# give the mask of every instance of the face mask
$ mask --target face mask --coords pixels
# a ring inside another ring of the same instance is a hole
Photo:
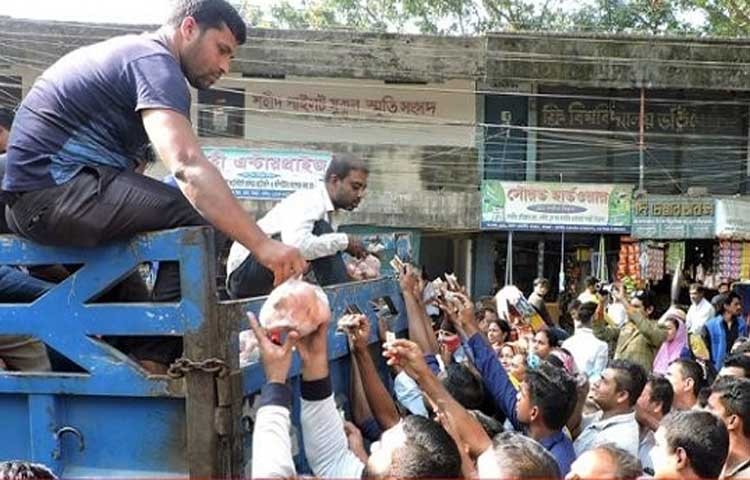
[[[441,333],[438,340],[441,344],[445,345],[449,352],[453,353],[457,350],[460,345],[460,338],[456,335],[446,335]]]

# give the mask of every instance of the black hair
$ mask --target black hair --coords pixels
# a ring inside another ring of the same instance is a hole
[[[598,305],[593,302],[587,302],[582,304],[578,310],[578,318],[580,323],[585,326],[589,326],[593,320],[593,317],[597,311]]]
[[[582,304],[578,299],[574,299],[568,304],[567,309],[567,311],[570,312],[575,310],[579,310],[581,308]]]
[[[410,415],[403,419],[403,430],[406,438],[405,444],[394,452],[391,472],[392,476],[403,478],[457,478],[461,476],[461,459],[459,451],[453,439],[443,427],[438,422],[416,415]]]
[[[728,432],[722,420],[707,411],[696,410],[674,411],[663,419],[660,428],[664,429],[667,446],[674,452],[678,447],[684,450],[692,469],[699,478],[718,478],[728,454],[729,444]]]
[[[738,299],[742,303],[742,299],[740,295],[733,291],[728,292],[728,293],[720,295],[720,303],[719,303],[721,310],[719,313],[722,314],[724,313],[726,306],[730,305],[734,299]]]
[[[702,295],[706,294],[705,293],[705,287],[700,283],[693,283],[689,285],[689,290],[693,290],[697,292]]]
[[[726,358],[723,367],[734,367],[743,369],[744,375],[743,373],[744,378],[750,378],[750,357],[740,354],[735,353]]]
[[[365,173],[369,173],[369,170],[361,158],[348,153],[340,153],[334,155],[325,173],[325,180],[328,181],[335,175],[340,180],[346,178],[352,170],[361,171]]]
[[[720,396],[720,400],[729,415],[737,415],[742,420],[742,432],[745,437],[750,437],[750,380],[745,378],[729,377],[719,377],[711,388],[711,393]]]
[[[165,24],[174,27],[179,27],[183,20],[188,17],[194,18],[197,24],[203,29],[219,29],[226,25],[233,35],[237,43],[241,45],[245,43],[247,35],[247,28],[245,22],[237,11],[230,3],[225,0],[175,0],[173,8]]]
[[[576,388],[576,382],[562,369],[544,362],[537,368],[529,370],[523,383],[528,388],[531,404],[539,408],[542,420],[547,427],[552,430],[560,430],[567,422],[575,407],[577,399]]]
[[[648,378],[647,382],[650,386],[650,401],[661,403],[661,411],[663,416],[665,416],[670,412],[674,398],[674,392],[671,383],[665,378],[661,376],[657,376],[652,374]]]
[[[547,337],[549,344],[550,348],[555,348],[560,347],[561,343],[561,335],[556,330],[552,329],[545,328],[536,333],[544,333]]]
[[[512,330],[510,325],[506,320],[502,319],[497,320],[490,323],[496,323],[501,331],[506,335],[506,340],[508,337],[512,332]]]
[[[493,448],[497,465],[499,469],[499,478],[528,479],[558,479],[562,478],[559,466],[552,454],[536,441],[518,432],[504,432],[497,435],[493,440]]]
[[[490,438],[494,438],[498,434],[504,432],[503,424],[496,419],[486,414],[480,410],[470,410],[469,412],[481,425],[487,434]]]
[[[548,279],[541,277],[540,278],[536,278],[533,283],[533,286],[536,287],[540,285],[545,286],[548,288],[550,287],[550,283]]]
[[[636,363],[625,359],[616,359],[609,362],[608,367],[610,369],[615,370],[614,380],[618,391],[625,391],[629,394],[628,402],[631,407],[636,403],[646,384],[647,380],[646,372],[643,367]]]
[[[693,379],[693,394],[697,397],[701,389],[707,384],[703,367],[697,362],[695,360],[683,358],[679,358],[671,362],[670,365],[675,364],[679,365],[683,377]]]
[[[596,286],[599,280],[595,277],[593,276],[589,276],[585,278],[584,283],[586,287],[589,287]]]
[[[0,128],[3,128],[9,131],[10,130],[15,117],[15,113],[12,109],[5,107],[0,107]]]
[[[482,379],[477,376],[474,372],[465,365],[460,363],[453,363],[446,366],[444,374],[441,378],[442,383],[451,396],[465,408],[469,410],[480,409],[484,402],[484,389]]]
[[[649,290],[637,291],[633,298],[640,300],[643,306],[644,310],[648,310],[650,308],[654,309],[655,307],[654,294]]]

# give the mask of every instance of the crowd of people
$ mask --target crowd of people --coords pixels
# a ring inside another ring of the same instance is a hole
[[[407,338],[394,339],[385,320],[372,324],[365,315],[348,315],[339,321],[339,329],[347,333],[352,354],[351,418],[343,419],[337,411],[327,364],[327,322],[305,337],[290,329],[284,341],[272,342],[264,330],[251,318],[268,382],[263,388],[253,439],[253,477],[262,478],[296,476],[289,434],[292,391],[285,382],[295,348],[302,359],[301,424],[305,455],[315,477],[348,478],[367,476],[425,477],[532,478],[742,478],[750,477],[750,350],[735,293],[728,292],[716,302],[718,313],[704,309],[701,285],[691,285],[691,306],[687,312],[674,305],[657,319],[650,292],[626,292],[620,284],[603,293],[592,283],[568,308],[575,322],[572,336],[547,312],[542,328],[529,330],[528,319],[512,305],[498,305],[504,295],[472,301],[460,286],[431,288],[416,269],[408,265],[399,275],[408,321]],[[384,380],[378,373],[376,357],[384,356],[392,376]],[[534,293],[543,299],[549,282],[537,279]],[[378,337],[377,352],[370,351],[372,337]],[[614,317],[623,311],[621,323]],[[393,382],[392,396],[386,387]]]

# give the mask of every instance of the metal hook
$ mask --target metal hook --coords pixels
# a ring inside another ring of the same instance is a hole
[[[53,453],[53,458],[58,459],[61,457],[61,447],[60,443],[61,439],[64,434],[72,434],[78,438],[79,448],[79,452],[82,452],[85,448],[85,444],[83,436],[79,430],[71,426],[64,426],[55,431],[54,438],[58,443],[58,447]]]

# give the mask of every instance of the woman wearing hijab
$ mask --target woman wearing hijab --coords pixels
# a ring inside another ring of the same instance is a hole
[[[685,313],[680,310],[673,307],[669,309],[659,323],[666,327],[667,335],[666,339],[660,348],[655,357],[653,365],[653,373],[661,375],[665,375],[669,364],[675,359],[680,358],[680,354],[687,344],[688,336],[685,324]]]

